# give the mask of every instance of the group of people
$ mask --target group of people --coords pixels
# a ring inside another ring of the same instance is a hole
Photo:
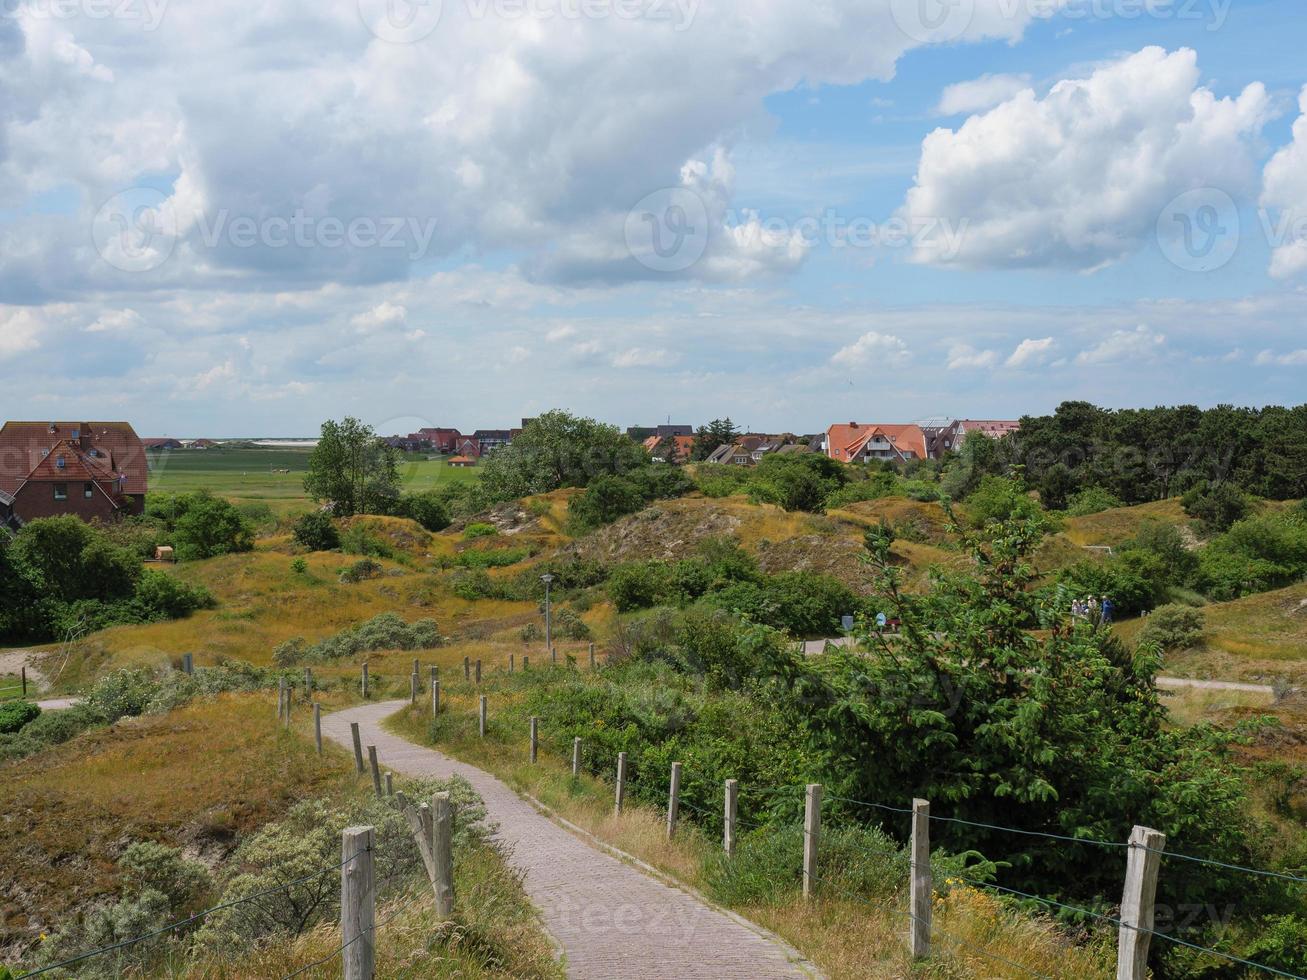
[[[1086,619],[1105,624],[1111,623],[1114,607],[1111,599],[1107,596],[1097,597],[1091,595],[1084,599],[1073,600],[1071,610],[1073,617]]]

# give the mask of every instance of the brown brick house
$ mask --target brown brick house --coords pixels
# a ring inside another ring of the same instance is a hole
[[[71,514],[90,520],[142,514],[148,486],[148,468],[143,445],[130,424],[123,422],[8,422],[0,430],[0,523],[15,526],[37,518]]]

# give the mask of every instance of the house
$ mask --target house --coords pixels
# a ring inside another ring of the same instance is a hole
[[[626,428],[626,435],[634,441],[644,443],[650,436],[656,436],[660,439],[672,437],[694,437],[694,426],[689,424],[669,424],[656,425],[652,427],[634,426]]]
[[[473,457],[462,455],[457,455],[447,459],[447,466],[458,468],[470,468],[477,465],[477,460]]]
[[[480,457],[481,453],[480,444],[474,436],[460,436],[455,440],[454,451],[457,455],[468,457],[475,459]]]
[[[425,427],[409,435],[408,439],[423,449],[429,449],[441,454],[455,453],[457,441],[462,437],[460,431],[456,428]]]
[[[927,439],[921,427],[915,424],[883,424],[850,422],[830,426],[827,431],[824,447],[829,458],[847,463],[877,460],[900,462],[928,458]]]
[[[493,452],[498,449],[511,444],[514,434],[514,430],[485,430],[477,429],[471,437],[476,440],[478,447],[477,455],[482,456]],[[521,430],[516,430],[519,434]]]
[[[185,449],[184,444],[180,440],[172,438],[148,438],[140,440],[145,450],[154,451],[170,451]]]
[[[144,445],[128,422],[7,422],[0,430],[0,522],[15,527],[37,518],[71,514],[87,519],[110,520],[122,515],[143,514],[148,485],[148,464]]]
[[[991,438],[998,439],[1018,430],[1020,426],[1019,420],[971,420],[942,418],[924,420],[917,423],[926,435],[929,458],[940,459],[947,453],[958,449],[968,433],[979,432]]]
[[[218,447],[218,443],[213,440],[205,438],[201,438],[193,440],[187,444],[187,448],[195,450],[206,450]]]
[[[655,462],[669,462],[675,464],[683,463],[689,460],[693,450],[694,440],[693,435],[682,434],[663,436],[653,433],[643,440],[642,445],[645,450],[650,453]],[[672,447],[671,458],[666,460],[659,452],[660,448],[669,443]]]

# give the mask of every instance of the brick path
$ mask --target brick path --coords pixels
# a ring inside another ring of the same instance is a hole
[[[734,918],[596,849],[541,814],[497,778],[429,748],[419,747],[382,729],[379,723],[407,703],[397,701],[353,708],[322,717],[323,734],[353,751],[349,723],[358,721],[363,745],[375,745],[383,768],[413,776],[464,777],[483,798],[491,818],[498,824],[498,837],[510,850],[510,862],[525,874],[524,887],[541,912],[545,926],[565,950],[568,976],[588,980],[758,980],[817,976],[792,948],[761,928]]]

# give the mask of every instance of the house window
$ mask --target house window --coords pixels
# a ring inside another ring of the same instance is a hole
[[[94,484],[90,482],[84,483],[84,497],[88,499],[92,498],[94,493]]]
[[[66,461],[64,456],[60,455],[56,458],[56,468],[61,470],[66,468]]]
[[[62,501],[67,500],[68,492],[68,485],[65,483],[55,483],[53,491],[55,501]]]

